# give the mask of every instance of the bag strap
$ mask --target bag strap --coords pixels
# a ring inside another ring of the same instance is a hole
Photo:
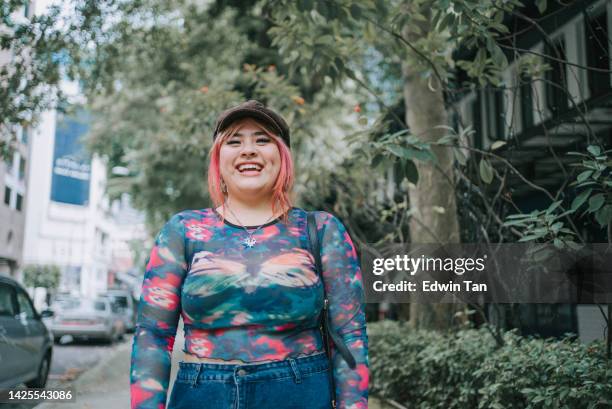
[[[350,350],[346,346],[343,341],[332,329],[330,325],[329,314],[329,300],[325,289],[325,285],[323,284],[324,296],[324,323],[327,328],[326,332],[331,338],[338,351],[350,368],[355,370],[356,362]],[[308,232],[310,247],[314,257],[316,270],[322,281],[324,283],[323,278],[323,272],[321,258],[321,251],[318,236],[315,216],[313,212],[308,212],[307,217]]]

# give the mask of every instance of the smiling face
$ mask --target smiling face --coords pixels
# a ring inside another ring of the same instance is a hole
[[[263,200],[268,199],[272,196],[273,188],[279,174],[281,163],[281,158],[278,146],[274,139],[266,133],[262,127],[253,119],[248,118],[238,122],[241,126],[231,135],[223,141],[219,153],[219,168],[221,177],[227,186],[228,195],[249,199],[258,198]]]

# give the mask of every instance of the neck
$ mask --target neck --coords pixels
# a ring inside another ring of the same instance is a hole
[[[235,224],[241,224],[249,226],[259,225],[272,220],[280,215],[280,210],[277,209],[277,213],[273,215],[272,206],[272,202],[271,198],[267,200],[250,201],[231,196],[229,196],[225,204],[225,209],[223,209],[223,205],[216,210],[231,222]],[[235,220],[237,216],[240,220]],[[228,206],[231,211],[228,210]]]

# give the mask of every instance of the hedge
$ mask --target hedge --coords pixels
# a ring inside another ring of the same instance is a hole
[[[498,348],[487,329],[470,329],[445,334],[430,331],[410,330],[405,324],[389,321],[368,323],[369,351],[371,375],[370,394],[394,400],[411,409],[451,408],[522,409],[530,408],[581,409],[612,408],[612,363],[606,362],[603,342],[586,345],[569,339],[559,340],[546,340],[521,337],[512,331],[504,334],[505,346]]]

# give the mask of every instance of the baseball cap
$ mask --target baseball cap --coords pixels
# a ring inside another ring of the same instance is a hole
[[[288,125],[282,116],[266,106],[262,103],[256,100],[250,100],[228,109],[220,114],[217,119],[213,136],[213,141],[217,135],[234,122],[240,119],[247,117],[253,118],[268,126],[271,130],[275,131],[280,138],[281,137],[288,147],[290,146],[290,130]]]

